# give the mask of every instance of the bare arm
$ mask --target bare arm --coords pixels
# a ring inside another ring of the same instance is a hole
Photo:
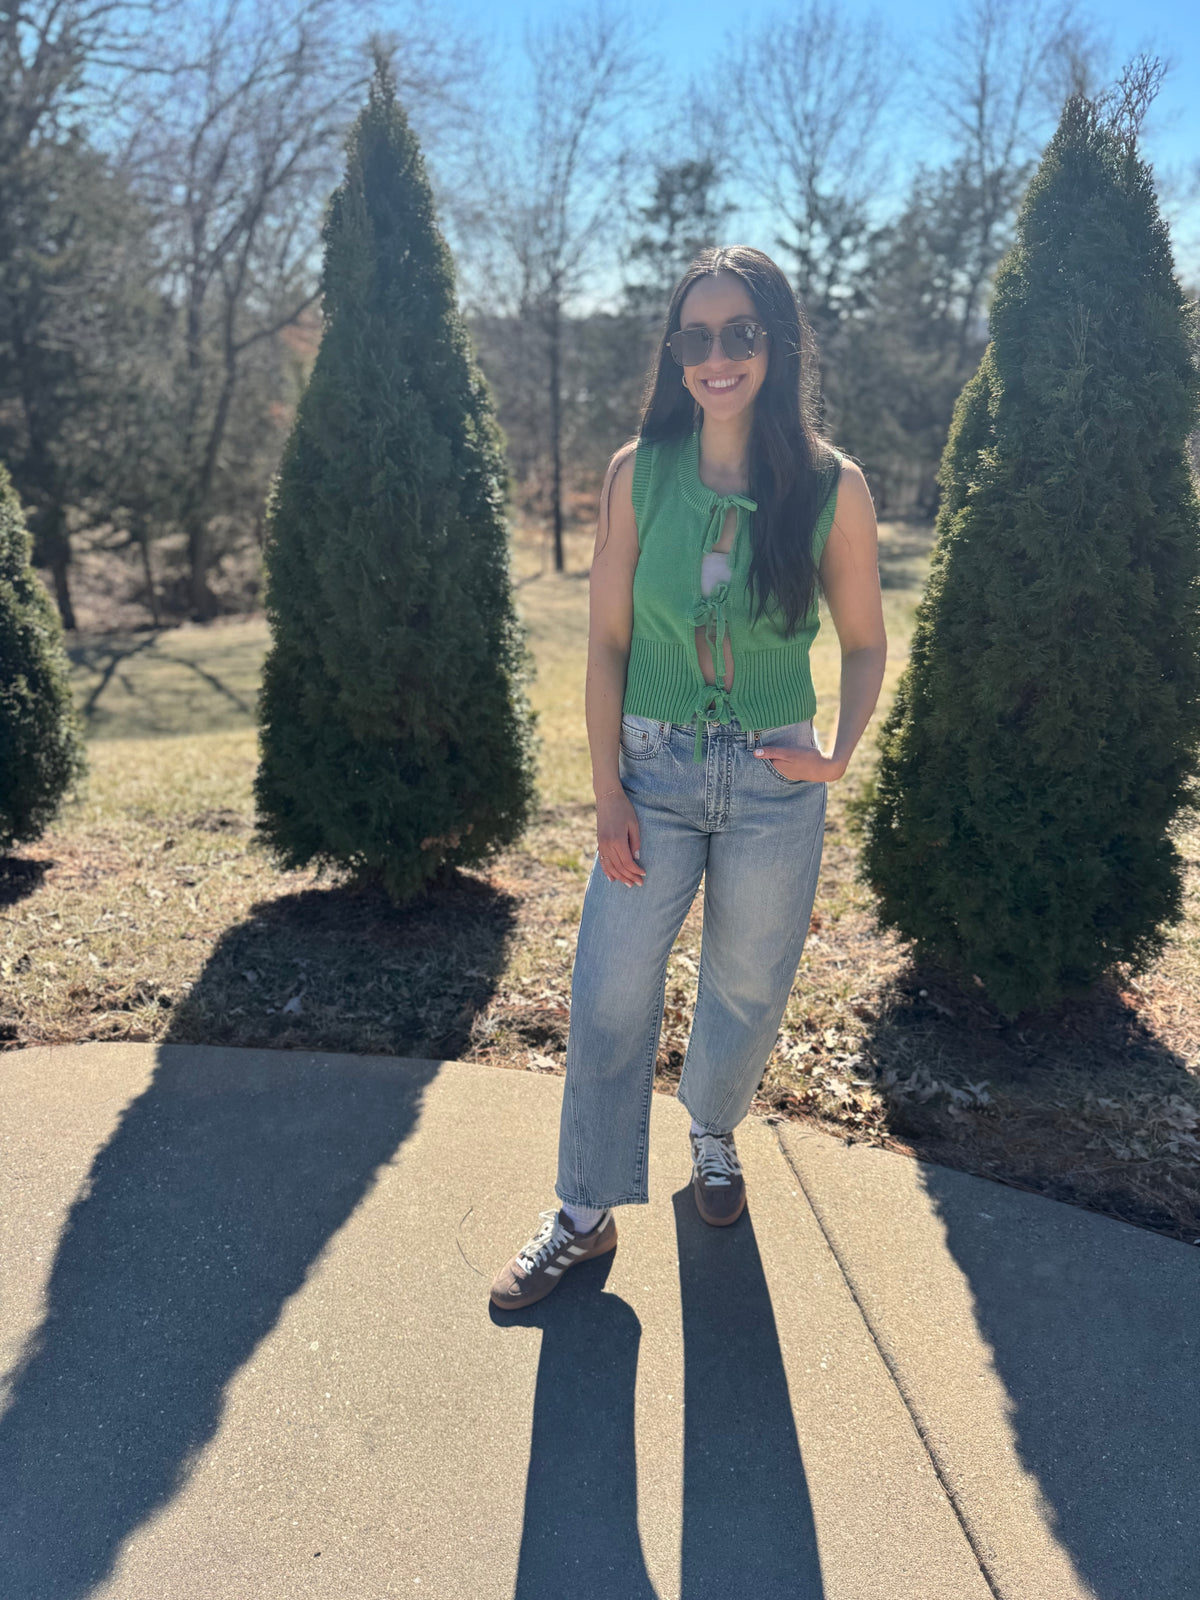
[[[597,832],[602,868],[610,879],[638,885],[645,873],[633,855],[641,846],[635,811],[623,789],[619,774],[619,737],[631,639],[633,610],[632,587],[639,550],[632,496],[634,445],[627,445],[613,457],[601,492],[599,517],[589,585],[589,624],[585,711],[597,807]]]
[[[820,561],[821,584],[841,648],[841,675],[838,723],[832,754],[766,746],[756,753],[767,758],[788,778],[830,782],[841,778],[874,710],[883,680],[887,651],[878,569],[878,536],[873,504],[862,470],[847,460],[842,465],[835,518]]]
[[[878,571],[878,535],[873,502],[861,468],[846,460],[841,469],[836,516],[820,562],[821,584],[841,648],[841,674],[838,722],[832,759],[838,777],[842,776],[876,706],[888,655]]]

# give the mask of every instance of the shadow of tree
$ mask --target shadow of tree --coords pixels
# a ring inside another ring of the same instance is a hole
[[[878,1014],[864,1034],[861,1048],[878,1072],[893,1068],[900,1082],[884,1089],[888,1130],[906,1141],[918,1157],[996,1179],[1188,1241],[1200,1233],[1200,1167],[1182,1156],[1165,1163],[1113,1159],[1106,1137],[1146,1116],[1144,1098],[1199,1106],[1195,1070],[1122,995],[1115,978],[1099,983],[1090,994],[1008,1021],[980,994],[965,990],[946,969],[907,959],[879,991]],[[962,1113],[952,1104],[951,1089],[973,1082],[986,1083],[993,1102],[984,1112]],[[911,1074],[923,1072],[934,1082],[914,1095],[905,1088]]]
[[[82,708],[84,719],[90,721],[95,715],[99,702],[121,665],[133,657],[155,646],[159,637],[159,633],[152,633],[138,640],[124,638],[86,641],[69,646],[66,653],[73,664],[100,674],[99,680],[90,691]]]
[[[246,919],[222,932],[198,981],[175,1008],[167,1037],[173,1042],[237,1043],[288,1048],[333,1049],[451,1058],[467,1050],[475,1017],[490,1003],[506,965],[508,946],[517,925],[518,900],[483,877],[457,872],[408,906],[395,907],[379,889],[358,890],[344,886],[316,887],[254,903]]]
[[[12,906],[38,891],[47,872],[57,863],[50,860],[34,859],[0,855],[0,908]]]
[[[1050,1207],[1038,1196],[1006,1193],[1004,1229],[982,1205],[979,1179],[944,1167],[922,1164],[921,1178],[945,1229],[946,1246],[971,1286],[976,1323],[1008,1396],[1008,1418],[1021,1464],[1035,1479],[1050,1509],[1054,1536],[1073,1561],[1083,1584],[1099,1599],[1193,1600],[1200,1591],[1200,1377],[1195,1330],[1200,1326],[1200,1276],[1187,1246],[1084,1211]]]
[[[1139,1095],[1195,1103],[1195,1079],[1187,1061],[1164,1041],[1112,979],[1087,994],[1007,1022],[983,996],[964,990],[944,968],[909,960],[895,973],[863,1050],[875,1064],[895,1064],[903,1076],[924,1065],[940,1085],[985,1082],[993,1101],[987,1108],[950,1115],[944,1094],[889,1103],[887,1124],[912,1147],[949,1251],[970,1288],[976,1325],[1008,1398],[1007,1419],[1020,1463],[1040,1487],[1053,1535],[1096,1600],[1152,1595],[1158,1600],[1189,1600],[1200,1591],[1200,1559],[1193,1533],[1200,1516],[1200,1378],[1193,1331],[1200,1319],[1200,1279],[1182,1238],[1200,1232],[1200,1187],[1194,1163],[1115,1160],[1103,1136],[1121,1126],[1087,1109],[1089,1094],[1129,1121],[1138,1115]]]
[[[50,1275],[44,1319],[15,1369],[0,1426],[0,1481],[5,1485],[0,1554],[4,1593],[26,1600],[76,1600],[110,1574],[124,1539],[177,1494],[219,1424],[226,1385],[280,1318],[281,1308],[415,1126],[424,1090],[440,1063],[161,1046],[149,1088],[126,1108],[116,1132],[97,1156],[67,1222]]]
[[[163,644],[179,633],[175,628],[161,628],[144,633],[113,633],[77,640],[67,647],[81,698],[81,709],[90,737],[115,732],[144,737],[253,726],[255,714],[253,698],[263,646],[259,637],[238,636],[203,641],[205,660],[193,659],[185,646],[171,650]],[[118,684],[127,695],[120,708],[112,705],[112,689]],[[197,683],[190,678],[214,693],[196,695]]]
[[[196,662],[183,657],[160,651],[156,654],[164,661],[191,671],[233,704],[240,711],[249,718],[254,718],[255,708],[216,675]]]

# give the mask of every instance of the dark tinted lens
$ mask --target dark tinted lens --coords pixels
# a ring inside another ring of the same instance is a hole
[[[754,354],[757,331],[757,325],[750,321],[742,320],[726,324],[721,331],[722,346],[727,357],[732,360],[747,360]]]
[[[668,346],[675,361],[682,366],[698,365],[707,359],[711,343],[711,337],[705,329],[688,329],[676,331],[668,340]]]
[[[733,360],[748,360],[755,354],[762,336],[757,324],[750,320],[742,319],[724,325],[720,331],[721,344],[727,358]],[[675,361],[683,367],[702,364],[708,357],[713,337],[704,329],[685,329],[676,331],[668,340],[668,346]]]

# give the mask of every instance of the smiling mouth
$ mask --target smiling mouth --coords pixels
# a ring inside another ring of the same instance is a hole
[[[704,387],[712,393],[730,393],[743,382],[744,374],[739,374],[732,382],[728,381],[713,382],[709,380],[700,380]]]

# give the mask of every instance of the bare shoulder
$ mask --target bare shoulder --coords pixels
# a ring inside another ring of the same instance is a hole
[[[594,560],[604,556],[621,558],[626,562],[637,560],[638,538],[632,494],[634,469],[637,441],[633,440],[621,446],[612,456],[601,490]]]
[[[874,506],[862,467],[843,455],[834,520],[819,565],[821,584],[843,653],[867,647],[887,651],[878,566],[878,536]]]
[[[860,466],[847,456],[842,456],[833,526],[851,535],[874,537],[876,532],[874,504],[866,478]]]
[[[867,480],[860,465],[848,456],[842,455],[840,462],[839,487],[839,511],[843,498],[850,505],[873,504]]]
[[[632,505],[632,487],[637,444],[636,438],[621,446],[613,455],[606,473],[604,486],[615,498],[618,494]]]

